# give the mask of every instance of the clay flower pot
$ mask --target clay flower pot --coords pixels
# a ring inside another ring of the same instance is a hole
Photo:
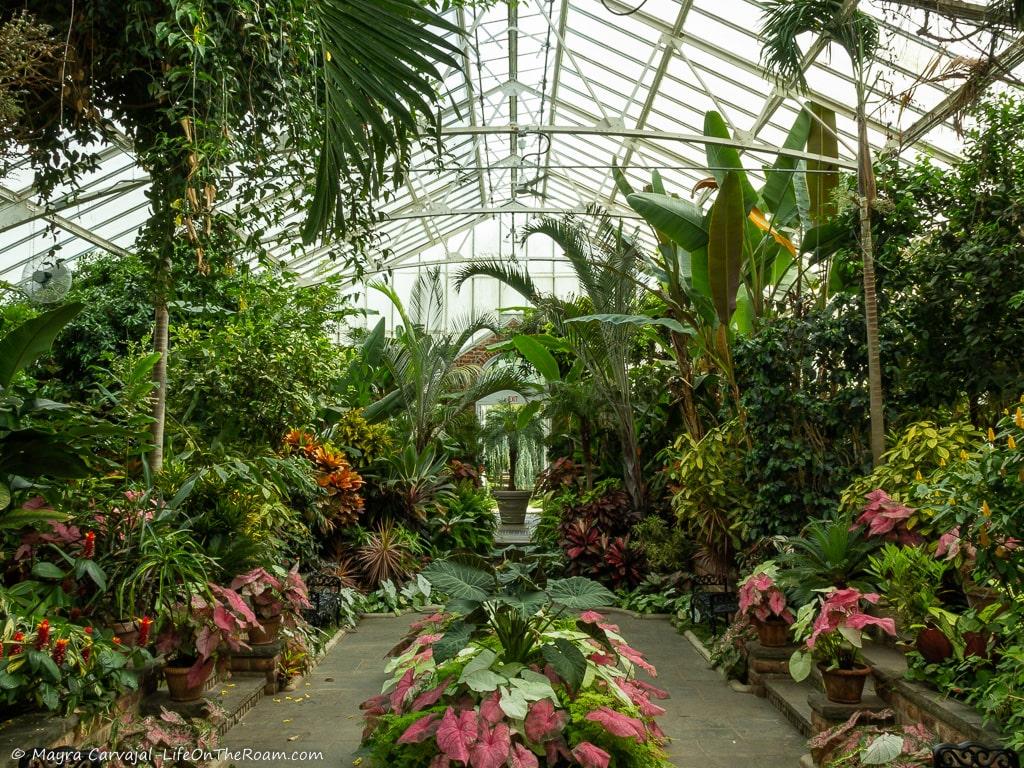
[[[111,622],[111,628],[115,637],[118,638],[121,644],[126,647],[134,647],[139,637],[139,622],[135,620],[123,620]]]
[[[250,628],[248,632],[249,645],[256,646],[269,645],[277,641],[280,631],[282,623],[282,614],[277,615],[266,619],[261,618],[261,626],[258,628]]]
[[[818,664],[822,675],[826,695],[829,700],[837,703],[856,704],[861,702],[867,676],[871,674],[871,667],[867,665],[858,665],[852,669],[829,669],[823,664]]]
[[[942,663],[953,656],[954,650],[952,643],[941,630],[933,626],[926,626],[920,630],[915,641],[915,647],[927,663],[935,664]]]
[[[191,660],[177,660],[165,666],[163,670],[169,693],[170,699],[176,702],[188,702],[195,701],[201,698],[206,683],[213,671],[213,665],[209,665],[201,680],[196,685],[190,685],[187,679],[192,666]]]
[[[782,618],[772,617],[766,620],[755,619],[753,623],[757,632],[759,642],[762,647],[771,648],[785,647],[790,644],[790,633],[789,626]]]

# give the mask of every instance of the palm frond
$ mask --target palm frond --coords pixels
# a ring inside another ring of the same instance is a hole
[[[766,0],[760,36],[763,41],[762,64],[781,84],[794,84],[805,92],[807,87],[803,66],[804,53],[797,42],[798,35],[809,32],[842,46],[856,66],[864,65],[874,54],[879,42],[878,24],[871,17],[855,8],[855,3],[846,4],[843,0]]]
[[[459,46],[439,33],[462,34],[457,27],[416,0],[318,0],[309,6],[323,49],[324,113],[321,148],[317,164],[315,193],[301,235],[307,244],[321,234],[343,232],[346,225],[343,197],[340,193],[343,179],[368,196],[375,196],[387,181],[398,183],[408,162],[411,144],[419,135],[418,116],[431,114],[436,97],[435,84],[443,79],[437,65],[459,68]],[[398,171],[391,176],[392,163]]]
[[[543,296],[541,292],[527,272],[510,267],[507,263],[496,259],[484,259],[467,265],[458,271],[455,278],[455,288],[459,289],[471,278],[477,276],[487,276],[499,281],[521,294],[529,303],[538,304]]]

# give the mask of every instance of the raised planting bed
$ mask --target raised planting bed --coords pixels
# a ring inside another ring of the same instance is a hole
[[[654,671],[641,653],[628,645],[616,626],[590,608],[608,600],[607,590],[584,578],[550,579],[541,592],[533,582],[521,592],[505,570],[488,571],[441,560],[424,571],[437,591],[453,597],[446,610],[413,624],[408,638],[395,649],[386,669],[391,676],[380,694],[365,702],[364,764],[375,767],[428,768],[433,765],[463,765],[479,768],[573,765],[594,768],[669,767],[662,732],[654,719],[665,711],[654,702],[669,694],[636,677],[637,670]]]

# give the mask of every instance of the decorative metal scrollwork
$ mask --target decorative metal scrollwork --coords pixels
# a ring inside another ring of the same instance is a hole
[[[303,612],[304,617],[310,624],[320,627],[326,626],[337,620],[341,606],[343,582],[341,578],[325,569],[314,573],[305,579],[312,608]]]
[[[1020,768],[1019,756],[1014,751],[1002,748],[989,747],[973,742],[963,742],[959,744],[941,744],[935,747],[933,754],[933,765],[937,768]]]
[[[694,577],[690,610],[691,620],[695,623],[708,622],[713,631],[717,629],[717,624],[720,619],[726,619],[738,610],[738,602],[736,593],[731,590],[729,582],[716,575],[703,575]]]

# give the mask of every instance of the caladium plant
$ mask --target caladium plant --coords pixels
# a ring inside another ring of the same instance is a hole
[[[367,721],[363,752],[370,766],[514,768],[566,765],[600,768],[637,765],[668,768],[663,735],[654,719],[665,711],[654,702],[668,694],[636,676],[638,669],[657,674],[641,653],[627,644],[616,627],[597,612],[558,609],[556,599],[580,600],[585,586],[574,581],[567,585],[553,579],[542,592],[554,592],[545,599],[513,597],[507,588],[478,601],[463,597],[472,615],[472,602],[490,602],[492,612],[500,606],[523,612],[528,604],[535,613],[557,612],[557,618],[527,624],[534,634],[524,661],[511,658],[490,622],[479,624],[466,636],[467,617],[452,613],[436,614],[413,625],[413,635],[397,649],[386,669],[391,675],[381,694],[363,703]],[[440,591],[446,578],[472,579],[481,590],[488,573],[464,565],[444,568],[434,587]],[[455,637],[461,639],[454,654],[445,647]],[[519,652],[527,645],[514,644]],[[579,671],[573,664],[582,659]]]
[[[298,570],[298,562],[287,572],[282,568],[274,569],[278,572],[273,574],[260,566],[236,577],[231,583],[230,588],[236,591],[250,602],[256,614],[262,619],[273,619],[287,611],[289,616],[298,616],[301,611],[313,607],[309,601],[307,588]]]

